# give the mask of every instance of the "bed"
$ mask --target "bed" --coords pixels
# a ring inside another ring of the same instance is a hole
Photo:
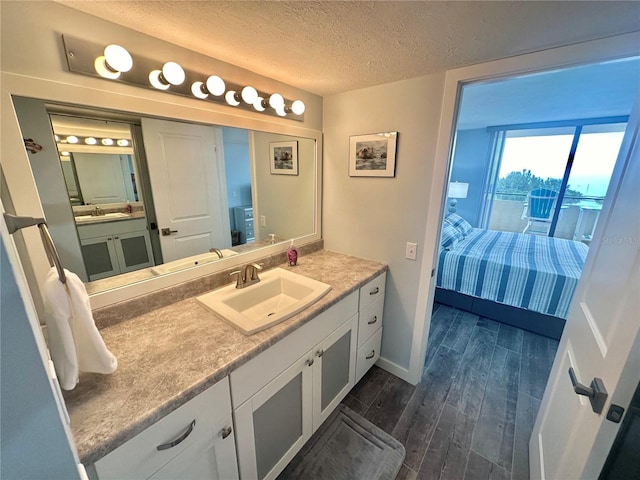
[[[495,320],[558,339],[562,332],[572,297],[577,285],[589,248],[583,243],[563,239],[473,228],[456,215],[447,217],[443,230],[437,278],[436,301],[463,309]],[[451,226],[458,232],[452,234]],[[449,242],[451,236],[457,237]]]

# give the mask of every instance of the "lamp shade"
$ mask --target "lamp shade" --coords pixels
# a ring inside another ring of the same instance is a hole
[[[448,198],[467,198],[469,184],[460,182],[450,182],[448,189]]]

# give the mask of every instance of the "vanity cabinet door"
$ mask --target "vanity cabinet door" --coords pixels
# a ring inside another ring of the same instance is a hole
[[[120,270],[116,250],[113,241],[113,236],[105,236],[85,239],[81,239],[81,244],[82,254],[90,281],[97,280],[119,274]]]
[[[154,265],[151,255],[151,246],[148,232],[145,230],[128,233],[119,234],[113,236],[115,250],[117,255],[120,273],[124,273],[144,268],[150,267]]]
[[[274,479],[310,437],[312,432],[311,408],[312,404],[312,371],[315,361],[312,352],[308,352],[291,366],[234,411],[238,442],[238,454],[241,479]]]
[[[355,364],[357,345],[357,327],[358,316],[354,315],[350,320],[345,323],[314,348],[313,380],[314,384],[313,393],[313,431],[317,429],[332,412],[355,384]]]

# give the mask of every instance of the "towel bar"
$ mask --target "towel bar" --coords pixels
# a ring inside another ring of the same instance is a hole
[[[22,216],[16,216],[8,213],[4,213],[5,222],[10,235],[23,228],[36,225],[39,229],[44,248],[50,265],[55,267],[57,271],[59,279],[63,284],[66,283],[66,276],[55,246],[48,230],[46,222],[44,218],[38,218]]]

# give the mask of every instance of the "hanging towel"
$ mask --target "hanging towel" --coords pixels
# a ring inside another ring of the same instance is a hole
[[[69,391],[77,385],[80,372],[89,372],[105,374],[113,373],[117,367],[117,359],[107,348],[95,324],[91,310],[89,298],[83,283],[77,275],[65,269],[66,284],[60,282],[56,269],[51,268],[44,283],[45,318],[47,326],[51,356],[62,388]]]

